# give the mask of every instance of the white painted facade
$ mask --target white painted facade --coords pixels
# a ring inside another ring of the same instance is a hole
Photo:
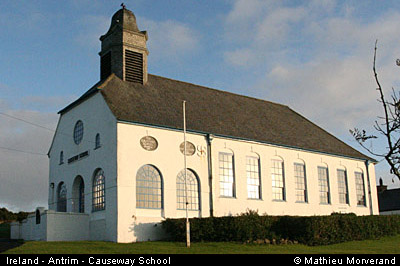
[[[333,212],[352,213],[359,215],[378,214],[377,196],[375,188],[369,191],[368,187],[375,184],[375,173],[373,164],[369,164],[369,179],[367,180],[367,172],[365,162],[360,160],[275,146],[254,142],[214,137],[211,143],[212,173],[212,203],[214,216],[236,215],[251,210],[257,210],[260,214],[279,215],[329,215]],[[118,242],[128,242],[140,240],[145,240],[141,234],[139,228],[132,233],[132,226],[142,225],[151,222],[159,222],[166,218],[172,218],[185,217],[185,210],[177,210],[176,181],[177,174],[183,169],[183,156],[178,147],[183,141],[183,133],[178,131],[120,122],[118,126],[118,202],[131,202],[131,204],[118,204]],[[164,208],[159,210],[140,209],[135,207],[135,176],[138,169],[145,164],[153,165],[161,172],[164,188]],[[207,150],[207,140],[205,135],[191,133],[187,135],[187,141],[194,143],[198,150],[194,155],[187,157],[187,167],[195,172],[199,178],[200,188],[200,211],[189,211],[190,217],[208,217],[210,213],[210,189],[207,154],[200,155],[200,149]],[[217,155],[221,152],[231,152],[234,156],[235,182],[236,197],[220,197],[219,159]],[[260,164],[261,190],[261,199],[247,199],[246,156],[258,156]],[[285,188],[286,199],[282,201],[276,201],[272,200],[271,159],[278,157],[283,158],[284,166]],[[308,201],[304,203],[297,203],[295,198],[294,163],[301,162],[305,163]],[[319,204],[318,166],[324,166],[329,169],[330,204]],[[339,204],[337,169],[342,169],[346,170],[348,180],[349,204]],[[365,180],[364,192],[366,196],[366,206],[357,206],[356,187],[354,172],[362,172]],[[159,143],[158,149],[154,151],[147,151],[140,147],[140,139],[147,135],[154,137]]]

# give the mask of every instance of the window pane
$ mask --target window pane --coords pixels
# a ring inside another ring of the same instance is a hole
[[[324,167],[318,167],[318,177],[319,187],[320,199],[320,203],[329,204],[330,202],[330,193],[328,175],[328,169]]]
[[[93,180],[92,195],[92,210],[95,211],[104,210],[105,208],[105,182],[104,171],[100,169],[98,170],[97,170]]]
[[[348,198],[347,176],[345,170],[338,169],[337,172],[338,183],[339,201],[342,204],[347,204],[349,203]]]
[[[255,157],[250,157],[249,155],[246,159],[246,168],[247,182],[248,198],[255,199],[260,199],[260,182],[259,163],[259,159]]]
[[[221,196],[234,197],[234,178],[233,159],[233,155],[231,154],[223,153],[219,153],[219,162],[220,184],[220,194]]]
[[[284,184],[283,165],[283,161],[279,160],[271,160],[272,165],[271,168],[272,189],[272,196],[273,200],[285,200],[285,196],[284,189],[285,189]]]
[[[305,168],[304,164],[295,163],[294,166],[295,181],[296,195],[296,201],[299,202],[307,202],[307,194],[306,185]]]
[[[365,191],[363,174],[359,172],[357,172],[355,173],[356,185],[357,203],[357,205],[362,206],[366,206],[365,195]]]
[[[177,209],[186,209],[186,192],[187,189],[187,196],[188,210],[199,210],[199,190],[198,181],[196,175],[191,170],[187,169],[186,172],[186,189],[185,191],[185,171],[183,170],[178,173],[177,180]]]
[[[158,170],[154,167],[150,165],[143,165],[138,171],[136,177],[136,206],[139,208],[162,209],[162,185],[161,176]]]

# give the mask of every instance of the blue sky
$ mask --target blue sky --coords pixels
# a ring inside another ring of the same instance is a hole
[[[289,105],[293,109],[352,146],[362,151],[348,132],[353,126],[372,130],[372,125],[381,112],[372,72],[372,65],[374,42],[378,39],[378,71],[385,90],[389,93],[392,86],[400,88],[400,68],[395,65],[395,60],[400,57],[400,1],[337,1],[333,0],[299,1],[222,0],[185,1],[130,0],[123,3],[135,13],[140,30],[147,30],[149,35],[149,73]],[[111,17],[120,7],[121,1],[68,0],[64,1],[2,0],[0,6],[0,112],[48,128],[44,129],[0,114],[0,147],[42,154],[47,153],[58,118],[57,112],[82,94],[99,80],[99,66],[100,36],[108,30]],[[14,210],[32,210],[38,205],[47,206],[48,161],[46,156],[0,149],[0,206],[6,206]],[[400,181],[393,182],[384,162],[377,165],[377,177],[382,176],[389,187],[400,187]],[[376,151],[382,151],[385,146],[381,139],[370,146]]]

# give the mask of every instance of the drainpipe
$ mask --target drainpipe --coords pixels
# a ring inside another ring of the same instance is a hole
[[[213,188],[212,184],[213,184],[212,165],[212,148],[211,144],[213,139],[213,135],[209,134],[208,133],[206,137],[207,141],[207,155],[208,165],[209,183],[209,201],[210,213],[210,217],[213,217]]]
[[[368,188],[369,205],[370,211],[370,215],[374,215],[373,214],[372,197],[371,192],[370,177],[369,172],[369,162],[370,164],[369,160],[365,160],[366,172]]]

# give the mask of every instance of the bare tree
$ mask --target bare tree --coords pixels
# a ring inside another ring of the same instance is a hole
[[[373,71],[377,87],[376,89],[379,93],[380,97],[378,100],[382,105],[384,112],[384,117],[378,116],[379,122],[375,120],[374,129],[381,135],[383,135],[387,143],[386,151],[382,153],[377,153],[366,146],[366,141],[376,139],[377,135],[367,135],[366,131],[355,128],[349,131],[359,144],[371,154],[378,157],[384,158],[390,166],[390,173],[396,175],[400,179],[400,106],[400,94],[395,92],[394,88],[392,88],[391,100],[386,100],[383,91],[382,87],[379,81],[376,69],[377,41],[375,43],[373,66]],[[400,61],[398,58],[395,63],[400,66]]]

